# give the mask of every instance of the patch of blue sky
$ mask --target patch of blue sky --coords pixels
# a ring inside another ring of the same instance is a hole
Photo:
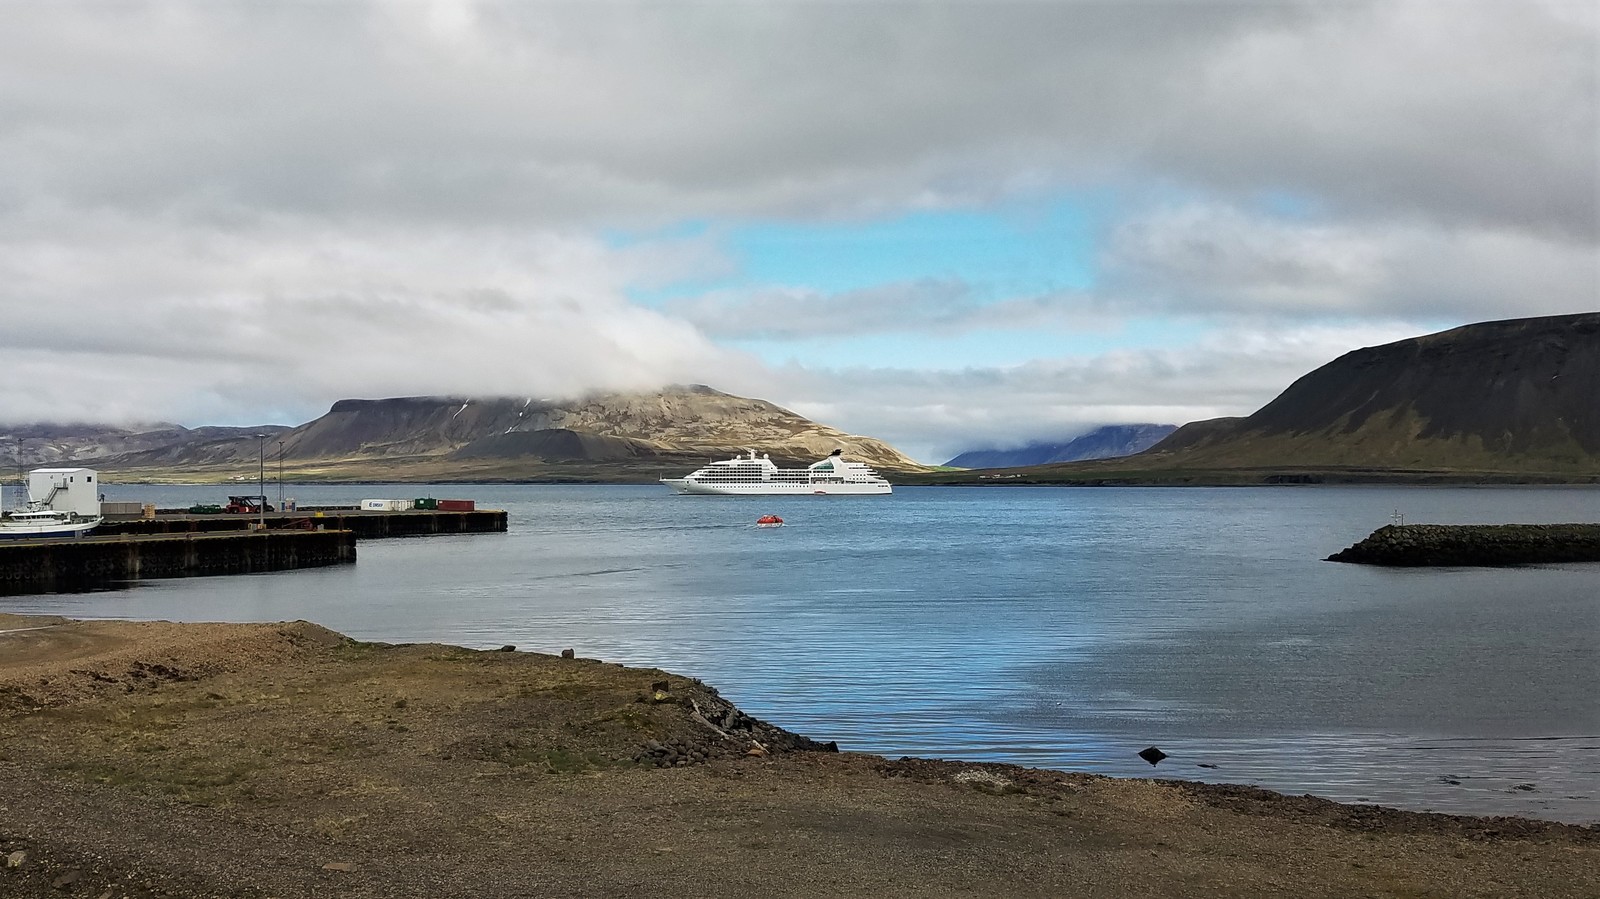
[[[794,288],[830,294],[900,283],[930,280],[959,281],[968,286],[977,302],[993,302],[1013,297],[1086,289],[1094,283],[1095,230],[1082,205],[1064,200],[1046,204],[1014,204],[991,210],[949,210],[917,212],[883,220],[799,223],[758,221],[715,228],[705,223],[687,223],[651,236],[656,239],[697,236],[710,231],[720,232],[719,245],[733,262],[736,274],[721,278],[685,281],[629,291],[632,300],[648,306],[707,292]],[[638,235],[606,234],[614,247],[640,243]]]
[[[1283,190],[1270,190],[1259,193],[1254,199],[1255,206],[1261,211],[1278,218],[1297,220],[1313,219],[1325,213],[1325,204],[1306,194]]]
[[[1078,329],[978,330],[946,334],[879,334],[774,340],[746,339],[726,342],[775,365],[794,364],[817,368],[871,368],[916,370],[1012,367],[1033,360],[1094,357],[1112,351],[1134,351],[1184,347],[1202,338],[1210,329],[1194,321],[1151,317],[1122,320],[1113,327]]]

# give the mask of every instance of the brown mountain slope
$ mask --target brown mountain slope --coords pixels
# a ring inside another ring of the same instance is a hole
[[[1194,467],[1341,466],[1593,473],[1600,470],[1600,312],[1481,323],[1349,353],[1299,379],[1269,404],[1247,418],[1211,420],[1187,425],[1136,459],[1147,465]]]
[[[552,467],[586,480],[637,479],[750,448],[771,454],[775,460],[813,461],[837,448],[878,468],[909,471],[922,467],[881,440],[849,434],[821,425],[766,401],[733,396],[703,386],[672,387],[658,393],[598,395],[571,402],[525,398],[416,397],[374,400],[341,400],[318,419],[267,439],[266,461],[276,462],[280,449],[292,476],[355,479],[400,477],[405,479],[540,478],[552,474]],[[185,454],[180,448],[130,454],[101,463],[109,470],[139,476],[184,469],[254,468],[262,450],[255,438],[207,444],[204,453]]]
[[[585,433],[562,428],[548,428],[530,431],[516,431],[490,435],[476,440],[450,453],[449,458],[459,460],[499,460],[532,458],[548,461],[611,461],[661,457],[660,448],[647,442],[627,438]]]
[[[1187,424],[1147,451],[1125,458],[1010,468],[999,473],[931,472],[902,480],[921,483],[1228,484],[1356,482],[1405,483],[1600,483],[1600,312],[1479,323],[1348,353],[1298,379],[1274,400],[1249,417],[1212,419]]]

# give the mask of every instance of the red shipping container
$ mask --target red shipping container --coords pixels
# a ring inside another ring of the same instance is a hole
[[[475,511],[475,500],[441,499],[437,501],[437,508],[440,511],[467,512]]]

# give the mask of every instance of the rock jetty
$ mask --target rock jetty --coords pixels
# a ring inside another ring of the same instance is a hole
[[[1439,566],[1477,566],[1496,567],[1539,563],[1600,562],[1600,524],[1547,524],[1457,525],[1413,524],[1384,526],[1363,540],[1329,557],[1327,561],[1402,567]]]

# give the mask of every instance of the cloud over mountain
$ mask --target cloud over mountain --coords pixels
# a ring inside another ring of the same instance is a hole
[[[1340,334],[1390,339],[1476,319],[1582,311],[1600,303],[1599,12],[1559,0],[1505,2],[734,4],[437,2],[293,4],[170,2],[12,4],[0,40],[0,347],[18,389],[0,400],[0,419],[298,421],[348,395],[563,393],[699,382],[856,417],[836,423],[911,446],[1027,438],[1042,421],[1182,420],[1258,406],[1279,384],[1250,353],[1256,334]],[[804,223],[818,231],[941,211],[1014,218],[1051,204],[1078,212],[1082,283],[990,283],[951,258],[841,286],[811,272],[757,281],[733,236],[766,222]],[[900,342],[891,358],[838,349],[863,338]],[[956,346],[995,345],[1024,334],[1029,349],[974,357]],[[1282,367],[1309,370],[1329,355],[1321,341]],[[1003,384],[1035,409],[990,393]]]

